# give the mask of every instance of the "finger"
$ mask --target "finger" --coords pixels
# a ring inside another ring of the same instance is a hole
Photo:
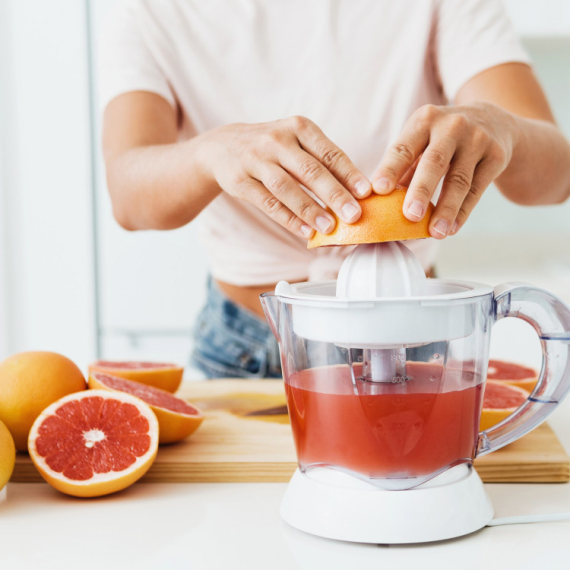
[[[429,203],[440,181],[448,169],[456,148],[456,140],[450,137],[434,137],[425,150],[418,164],[404,200],[403,213],[410,221],[416,222],[423,219]]]
[[[372,190],[371,183],[363,173],[359,170],[342,150],[326,137],[322,130],[310,120],[303,117],[291,117],[292,127],[302,149],[311,155],[327,169],[339,183],[357,198],[363,198],[369,195]]]
[[[284,170],[280,166],[270,163],[260,163],[252,169],[254,177],[273,195],[291,211],[308,225],[322,233],[328,234],[334,229],[336,222],[333,217],[302,189],[296,181]],[[354,201],[348,192],[343,189],[346,194]]]
[[[494,160],[485,157],[477,166],[474,173],[469,192],[465,198],[453,223],[451,226],[450,235],[455,235],[465,223],[471,213],[485,191],[500,173],[501,169]]]
[[[249,202],[255,205],[269,217],[286,229],[303,238],[308,239],[314,235],[314,230],[297,216],[274,195],[266,189],[262,183],[252,178],[249,178],[240,183],[239,195],[243,196]]]
[[[429,224],[429,231],[431,236],[437,239],[444,239],[449,234],[461,207],[470,191],[475,170],[481,156],[473,155],[471,151],[463,150],[456,153],[445,176],[441,193]]]
[[[407,188],[410,184],[418,164],[423,154],[421,154],[414,162],[412,166],[405,173],[400,180],[398,184]]]
[[[352,223],[358,220],[362,213],[360,205],[354,197],[331,173],[324,165],[311,155],[300,148],[296,149],[289,148],[279,157],[281,166],[312,192],[345,222]]]
[[[420,120],[415,113],[406,123],[401,134],[393,145],[388,149],[372,179],[373,189],[377,194],[387,194],[393,191],[400,180],[428,145],[430,134],[430,125],[429,121]]]

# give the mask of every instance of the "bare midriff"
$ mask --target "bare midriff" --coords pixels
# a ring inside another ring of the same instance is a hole
[[[264,315],[259,298],[262,293],[273,292],[275,289],[276,284],[272,284],[257,286],[239,286],[223,282],[224,281],[215,280],[216,284],[225,295],[232,301],[238,305],[246,308],[264,318]]]

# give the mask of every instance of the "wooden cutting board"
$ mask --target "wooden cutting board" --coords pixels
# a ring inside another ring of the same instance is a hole
[[[144,478],[148,482],[287,482],[296,468],[295,450],[287,415],[282,413],[285,402],[282,380],[216,380],[186,383],[177,394],[200,406],[208,415],[199,430],[184,442],[161,447],[155,462]],[[502,449],[475,461],[475,466],[484,482],[568,482],[570,478],[570,459],[549,425],[544,424],[525,437]],[[11,481],[17,482],[37,482],[42,480],[27,454],[19,454]]]

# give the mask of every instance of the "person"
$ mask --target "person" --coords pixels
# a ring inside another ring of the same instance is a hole
[[[360,219],[359,198],[392,192],[398,183],[408,186],[403,214],[411,221],[422,220],[430,199],[437,203],[428,227],[432,238],[409,244],[428,272],[433,266],[439,241],[460,231],[483,193],[492,182],[513,203],[529,205],[562,203],[570,194],[570,146],[558,128],[538,80],[499,0],[207,0],[130,0],[112,9],[102,39],[99,77],[101,102],[104,107],[103,144],[108,186],[116,221],[127,230],[179,228],[199,217],[201,239],[211,264],[208,301],[198,320],[193,361],[208,377],[279,377],[279,352],[262,314],[258,294],[273,289],[277,281],[334,278],[348,250],[343,248],[306,249],[306,241],[316,231],[330,233],[335,224],[331,211],[350,224]]]

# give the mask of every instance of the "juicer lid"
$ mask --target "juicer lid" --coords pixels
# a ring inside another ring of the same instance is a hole
[[[412,346],[466,337],[470,335],[477,326],[486,330],[488,317],[492,311],[492,296],[493,290],[490,286],[467,282],[429,279],[427,283],[426,295],[415,297],[403,297],[368,299],[345,299],[336,297],[336,281],[310,282],[292,284],[282,281],[278,283],[274,296],[277,302],[292,306],[290,312],[282,313],[285,321],[289,320],[295,334],[305,339],[332,343],[340,347],[379,348]]]
[[[336,296],[337,281],[333,280],[309,282],[290,283],[281,280],[276,286],[274,294],[279,297],[285,302],[289,301],[305,303],[322,303],[340,305],[370,303],[379,303],[418,302],[422,305],[427,304],[444,304],[448,302],[459,303],[463,300],[467,300],[493,294],[493,288],[488,285],[474,282],[438,279],[427,279],[424,295],[414,296],[381,297],[373,298],[345,298]]]

